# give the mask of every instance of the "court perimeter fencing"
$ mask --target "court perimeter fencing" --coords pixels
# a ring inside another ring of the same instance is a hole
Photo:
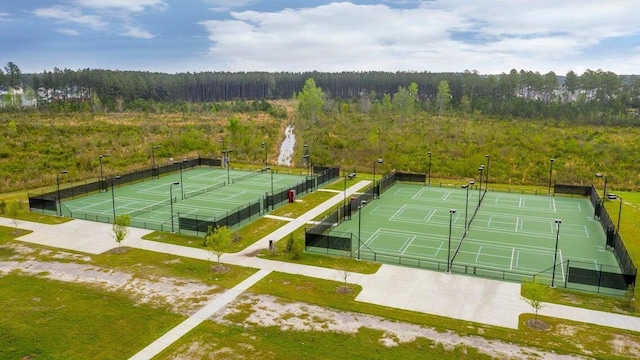
[[[264,211],[267,211],[269,204],[272,209],[288,200],[288,194],[291,190],[295,190],[297,194],[303,194],[313,190],[318,187],[339,177],[340,167],[314,167],[314,176],[308,176],[307,179],[293,186],[285,187],[275,194],[266,194],[262,200],[262,208],[260,200],[240,206],[233,212],[229,212],[223,217],[209,217],[197,216],[193,218],[177,214],[162,224],[131,218],[131,226],[154,230],[167,231],[174,231],[174,219],[178,216],[178,232],[182,230],[200,235],[205,235],[209,226],[232,226],[241,224]],[[71,211],[60,200],[90,195],[99,191],[108,191],[110,187],[151,179],[161,175],[199,166],[221,166],[221,159],[200,158],[185,160],[177,164],[168,165],[151,169],[146,169],[123,175],[117,179],[113,178],[101,181],[94,181],[42,194],[28,194],[30,211],[44,213],[48,212],[80,219],[109,223],[113,223],[114,219],[107,215],[87,213],[76,211]],[[187,194],[189,197],[224,186],[224,182]],[[260,174],[264,169],[233,179],[233,182],[238,182]],[[152,207],[140,209],[137,213],[143,213],[154,209]]]
[[[330,230],[346,219],[350,219],[351,215],[390,187],[397,181],[418,183],[424,185],[426,177],[422,174],[398,173],[394,171],[368,187],[358,196],[351,199],[310,229],[305,229],[305,251],[352,257],[401,265],[441,271],[446,271],[448,263],[425,259],[376,252],[365,246],[354,253],[351,244],[352,239],[359,239],[353,234],[332,235]],[[604,207],[594,186],[579,186],[554,184],[554,194],[567,194],[583,196],[590,196],[596,215],[607,235],[607,245],[613,249],[619,263],[619,268],[599,264],[599,269],[593,269],[593,264],[584,264],[577,261],[566,261],[558,266],[566,266],[565,287],[592,292],[601,292],[605,289],[621,290],[635,284],[637,271],[619,234],[615,232],[612,220]],[[550,270],[548,269],[536,274],[466,265],[453,264],[453,259],[450,268],[452,272],[477,276],[518,282],[531,281],[537,276]],[[474,213],[469,223],[473,220]]]

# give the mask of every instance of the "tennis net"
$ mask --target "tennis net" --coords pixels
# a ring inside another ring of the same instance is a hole
[[[135,210],[129,213],[130,217],[135,217],[164,207],[170,205],[173,199],[168,199],[170,200],[167,200],[146,206],[140,209]]]
[[[188,192],[184,194],[184,198],[185,200],[190,198],[196,196],[203,194],[210,191],[218,189],[223,187],[227,184],[224,181],[219,183],[204,187],[200,189]]]
[[[231,184],[236,183],[240,181],[246,180],[253,177],[261,175],[264,171],[265,170],[257,170],[259,171],[252,172],[248,174],[244,175],[234,178],[231,179]]]

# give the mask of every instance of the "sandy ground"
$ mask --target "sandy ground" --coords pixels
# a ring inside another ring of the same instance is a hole
[[[362,327],[379,330],[384,334],[379,340],[381,344],[391,347],[402,343],[414,341],[418,337],[427,338],[450,349],[458,345],[463,345],[475,348],[481,352],[500,359],[588,359],[584,357],[561,355],[532,348],[524,348],[513,344],[485,339],[481,336],[460,336],[453,332],[439,332],[433,329],[412,324],[386,320],[380,317],[340,311],[299,302],[284,302],[273,296],[245,293],[213,316],[211,320],[225,324],[230,324],[225,316],[241,311],[246,311],[249,305],[251,312],[242,325],[254,327],[267,327],[278,326],[284,331],[318,331],[355,333]],[[65,261],[36,261],[29,253],[33,251],[25,245],[13,244],[16,255],[4,261],[0,261],[0,276],[16,271],[31,275],[60,281],[81,283],[106,289],[112,291],[125,291],[135,302],[159,306],[168,306],[176,312],[183,314],[191,314],[218,295],[221,290],[198,282],[179,279],[153,277],[145,279],[135,278],[130,274],[83,263],[91,259],[86,256],[61,252],[53,252],[48,255]],[[191,355],[198,356],[203,349],[197,344],[192,344],[191,350],[187,350],[186,359]],[[216,353],[225,349],[215,349]]]

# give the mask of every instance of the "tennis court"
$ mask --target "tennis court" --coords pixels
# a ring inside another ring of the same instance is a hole
[[[302,176],[264,171],[251,172],[203,167],[199,167],[167,175],[160,178],[132,184],[119,184],[118,179],[107,179],[108,191],[63,202],[62,211],[65,216],[107,222],[111,222],[115,215],[130,214],[132,218],[131,225],[147,228],[166,230],[177,229],[178,217],[186,216],[191,218],[208,219],[223,217],[245,207],[250,203],[261,202],[265,194],[300,182],[306,178]]]
[[[593,219],[594,211],[589,199],[527,195],[493,192],[486,192],[478,209],[481,193],[477,187],[466,189],[431,187],[405,184],[396,184],[387,190],[380,198],[367,204],[348,221],[344,221],[330,233],[337,236],[347,233],[353,233],[353,250],[362,258],[446,270],[450,260],[452,271],[468,273],[483,270],[492,270],[517,276],[543,273],[538,276],[551,278],[555,255],[557,265],[567,260],[600,270],[604,266],[619,267],[613,252],[605,249],[606,238],[600,224]],[[565,281],[564,267],[558,265],[555,275],[555,281]],[[465,225],[468,221],[470,225],[465,236]],[[555,253],[556,239],[559,247]]]

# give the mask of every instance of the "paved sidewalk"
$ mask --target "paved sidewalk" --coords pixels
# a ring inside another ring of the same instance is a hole
[[[208,304],[178,325],[136,354],[129,359],[132,360],[143,360],[150,359],[157,355],[169,346],[207,319],[236,298],[250,287],[269,274],[272,271],[264,270],[260,270],[233,288],[227,291]]]
[[[349,278],[350,282],[362,285],[362,290],[355,300],[396,308],[516,329],[519,315],[532,312],[531,308],[520,296],[520,285],[513,283],[384,264],[375,275],[353,274]],[[279,240],[344,200],[345,194],[340,190],[336,195],[315,208],[286,224],[238,253],[222,255],[221,262],[261,269],[260,274],[276,271],[324,279],[342,281],[338,270],[264,259],[255,256],[256,252],[267,248],[269,240]],[[111,225],[78,220],[59,225],[47,225],[22,221],[18,227],[35,231],[17,240],[93,254],[99,254],[116,246],[115,241],[111,236]],[[539,314],[635,331],[640,331],[640,318],[552,304],[544,304]],[[211,256],[206,250],[145,240],[140,238],[151,231],[131,228],[130,236],[124,241],[125,246],[206,260]],[[346,196],[350,196],[371,182],[361,181],[347,189]],[[216,308],[217,299],[201,310],[204,314]],[[229,297],[244,290],[239,284],[237,288],[229,290]],[[0,218],[0,225],[13,226],[10,219]]]

